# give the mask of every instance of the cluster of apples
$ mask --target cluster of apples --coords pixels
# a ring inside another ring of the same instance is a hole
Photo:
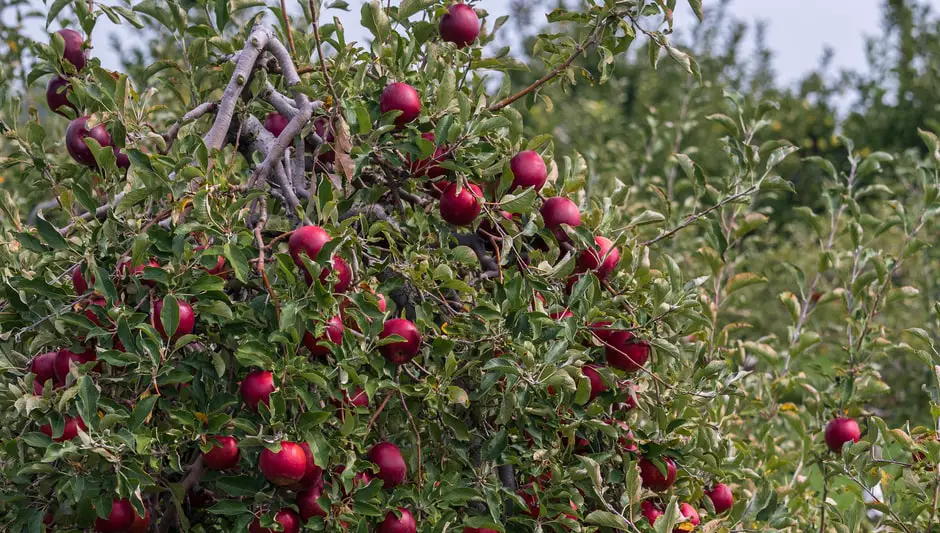
[[[93,139],[102,147],[112,147],[118,168],[127,169],[130,165],[129,157],[115,145],[105,125],[100,123],[88,128],[89,116],[79,116],[69,122],[65,135],[65,145],[68,153],[79,164],[90,167],[97,165],[92,151],[85,142],[86,137]],[[61,59],[71,64],[76,72],[81,72],[87,64],[87,52],[84,39],[78,31],[66,28],[56,32],[64,41],[65,48]],[[69,79],[60,75],[54,75],[47,84],[46,91],[47,104],[51,110],[63,116],[67,116],[61,108],[69,108],[78,113],[77,107],[67,99],[72,87]]]

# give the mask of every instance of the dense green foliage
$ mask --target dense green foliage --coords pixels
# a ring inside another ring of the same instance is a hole
[[[734,5],[702,13],[700,1],[687,1],[701,21],[681,46],[670,39],[675,0],[611,0],[552,10],[522,58],[485,46],[514,24],[482,14],[480,38],[464,48],[452,19],[463,6],[436,0],[364,3],[361,21],[374,40],[352,43],[317,0],[288,3],[289,21],[275,2],[189,1],[96,2],[57,0],[37,16],[51,29],[69,25],[86,35],[103,16],[153,38],[122,49],[126,72],[107,72],[93,55],[76,70],[66,38],[31,43],[18,25],[5,26],[0,79],[0,352],[0,525],[8,531],[246,531],[293,529],[292,512],[304,513],[305,531],[403,532],[428,531],[722,531],[929,531],[936,529],[940,468],[940,307],[937,282],[940,151],[936,78],[940,65],[937,18],[908,1],[886,1],[886,38],[872,51],[872,73],[813,73],[796,89],[776,88],[766,50],[749,60],[740,52],[747,28],[727,21]],[[531,168],[513,160],[526,149],[547,165],[545,187],[514,186]],[[846,121],[837,120],[834,84],[851,82],[860,101]],[[42,89],[57,74],[68,81],[67,105],[52,113]],[[76,115],[88,115],[97,139],[82,139],[65,131]],[[718,483],[731,487],[735,505],[716,509]],[[548,8],[535,1],[521,17],[540,25]],[[232,436],[239,450],[222,459],[216,436]],[[410,93],[393,81],[414,86],[421,110],[411,109]],[[655,480],[672,466],[676,484]],[[561,211],[565,197],[580,215]],[[10,9],[32,20],[25,4]],[[309,458],[289,443],[307,443]]]

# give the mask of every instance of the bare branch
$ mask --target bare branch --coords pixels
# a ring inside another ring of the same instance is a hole
[[[166,146],[162,153],[165,154],[169,152],[181,128],[188,123],[196,120],[207,114],[215,111],[218,107],[218,102],[206,102],[197,106],[188,112],[179,120],[173,124],[164,136]]]

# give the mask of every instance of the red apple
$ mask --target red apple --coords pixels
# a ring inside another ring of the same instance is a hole
[[[662,492],[668,489],[675,483],[677,476],[676,464],[670,457],[662,456],[661,458],[667,468],[667,472],[665,476],[653,462],[645,458],[640,459],[639,464],[641,480],[644,487],[656,492]]]
[[[643,515],[652,527],[657,519],[665,513],[660,509],[658,505],[650,500],[643,500],[641,503],[641,511]]]
[[[301,518],[296,512],[289,508],[283,508],[278,511],[273,520],[280,525],[280,533],[297,533],[301,530],[302,524]],[[260,518],[256,518],[249,527],[249,533],[278,533],[275,529],[267,528],[261,526]]]
[[[340,316],[335,316],[327,321],[326,329],[324,333],[318,337],[314,337],[310,331],[306,331],[302,340],[303,345],[316,357],[325,357],[330,354],[331,348],[323,346],[319,343],[329,342],[333,344],[341,344],[345,327]]]
[[[89,284],[93,285],[95,281],[95,277],[91,274],[88,281],[85,279],[83,271],[83,265],[79,264],[73,268],[71,276],[72,284],[76,294],[80,295],[85,293],[88,289],[90,285]]]
[[[96,355],[84,353],[82,354],[77,354],[67,349],[60,349],[56,355],[54,366],[55,380],[61,384],[65,384],[70,370],[70,363],[73,362],[78,365],[96,360]]]
[[[346,292],[352,286],[352,271],[347,262],[338,255],[334,255],[331,260],[329,266],[323,268],[319,276],[320,281],[324,286],[328,286],[328,279],[332,271],[336,273],[336,280],[332,288],[333,292],[338,293]],[[305,276],[309,284],[312,281],[305,270]]]
[[[681,515],[687,519],[688,519],[687,523],[697,527],[700,523],[700,518],[696,509],[691,505],[685,502],[682,502],[679,507]],[[688,531],[681,526],[674,529],[672,533],[682,533]]]
[[[315,516],[322,517],[326,517],[328,513],[323,508],[318,501],[322,494],[322,484],[315,485],[297,494],[296,504],[299,510],[302,520],[306,521]]]
[[[615,410],[619,410],[625,412],[634,409],[637,405],[635,396],[638,386],[628,381],[621,381],[618,385],[620,392],[621,401],[617,403],[613,406]]]
[[[387,489],[393,488],[401,484],[406,480],[407,474],[407,466],[397,446],[389,442],[382,442],[372,447],[368,455],[369,460],[378,467],[378,473],[375,475],[384,482],[383,486]]]
[[[540,504],[537,495],[532,491],[531,484],[520,489],[516,492],[522,499],[526,506],[525,512],[530,516],[534,518],[538,518],[541,511]]]
[[[461,3],[457,3],[449,8],[447,13],[442,16],[439,25],[439,30],[442,40],[456,44],[457,48],[463,48],[474,42],[480,33],[480,25],[479,18],[471,7]]]
[[[177,328],[173,336],[174,340],[193,332],[195,323],[195,317],[193,309],[189,303],[183,300],[178,300],[179,320]],[[152,315],[153,325],[164,339],[168,338],[161,321],[161,315],[163,304],[163,300],[157,300],[154,305]]]
[[[540,211],[546,228],[550,229],[560,242],[567,242],[570,240],[561,225],[566,224],[572,227],[580,226],[581,218],[580,212],[576,204],[572,201],[564,197],[557,196],[546,199]]]
[[[598,236],[595,240],[599,250],[591,249],[583,251],[578,255],[577,268],[577,272],[595,271],[598,278],[603,279],[608,278],[616,268],[620,260],[620,255],[619,250],[613,247],[613,242],[606,238]]]
[[[315,261],[320,251],[323,247],[331,238],[327,232],[318,226],[308,225],[297,229],[291,235],[288,241],[289,253],[297,266],[303,267],[304,263],[300,256],[302,254],[306,255],[310,260]]]
[[[481,211],[482,190],[477,186],[473,184],[466,186],[450,183],[441,195],[439,206],[441,216],[445,221],[458,226],[468,226],[472,224]]]
[[[397,515],[395,511],[389,511],[386,516],[383,522],[381,522],[376,530],[376,533],[416,533],[417,529],[415,518],[409,510],[402,507],[397,510],[401,515],[400,519]]]
[[[240,457],[240,453],[236,439],[230,436],[214,436],[207,439],[213,443],[212,448],[207,452],[202,452],[202,456],[203,462],[208,469],[213,470],[224,470],[232,468],[238,464]]]
[[[439,164],[446,159],[447,149],[443,146],[436,146],[433,155],[427,158],[418,160],[413,160],[409,155],[408,162],[410,171],[417,177],[426,177],[432,179],[440,177],[448,173],[447,169]],[[432,132],[426,132],[420,135],[424,139],[433,143],[435,142],[435,134]]]
[[[608,420],[608,423],[615,425],[619,428],[621,435],[618,441],[619,446],[625,451],[629,453],[635,453],[639,449],[636,443],[634,434],[627,423],[621,421]]]
[[[314,122],[314,129],[317,135],[326,143],[320,149],[318,160],[322,163],[333,163],[335,158],[335,153],[330,145],[334,140],[334,127],[330,125],[329,120],[325,117],[320,116]]]
[[[402,337],[404,340],[392,342],[379,347],[380,353],[390,362],[397,365],[403,364],[414,358],[419,353],[421,342],[421,336],[415,324],[406,319],[396,318],[385,322],[382,331],[379,336],[380,339],[384,339],[390,336],[395,335]]]
[[[512,189],[533,187],[537,191],[543,187],[547,179],[547,170],[545,162],[537,152],[532,150],[525,150],[515,155],[510,162],[510,168],[514,177],[511,187]]]
[[[267,480],[276,485],[287,486],[297,483],[305,476],[307,469],[307,459],[306,454],[302,447],[296,443],[282,440],[280,452],[273,452],[266,448],[261,451],[259,462],[259,468]]]
[[[110,147],[112,143],[111,137],[104,124],[100,123],[89,130],[87,127],[89,116],[81,116],[72,120],[67,127],[65,134],[65,142],[66,148],[71,157],[78,163],[87,166],[92,167],[96,165],[94,154],[84,141],[85,137],[90,137],[99,143],[103,147]]]
[[[95,530],[100,533],[127,533],[129,529],[133,524],[136,513],[130,501],[126,499],[113,499],[111,511],[107,518],[97,517],[95,521]]]
[[[355,490],[361,487],[367,486],[372,480],[371,475],[367,472],[359,472],[354,475],[352,481],[352,489]],[[333,474],[336,480],[340,477],[345,470],[345,465],[337,465],[333,470]],[[347,495],[344,487],[341,487],[344,496]]]
[[[574,316],[572,312],[568,309],[564,309],[561,311],[557,311],[549,314],[550,318],[557,321],[560,321]]]
[[[122,149],[118,147],[114,147],[113,150],[116,159],[115,162],[117,167],[125,170],[129,168],[131,164],[129,157],[126,152]]]
[[[307,442],[302,442],[300,446],[304,452],[306,460],[305,467],[305,472],[302,478],[293,488],[296,490],[304,490],[316,486],[322,486],[323,482],[323,469],[319,466],[316,463],[311,450]]]
[[[56,32],[63,38],[65,46],[62,57],[74,66],[77,71],[81,71],[85,66],[87,62],[87,55],[84,46],[84,39],[80,33],[71,29],[65,28]]]
[[[605,344],[605,354],[608,365],[627,372],[634,372],[643,367],[649,358],[650,352],[650,346],[645,342],[636,340],[633,334],[627,331],[619,330],[610,333]]]
[[[227,274],[225,273],[226,261],[225,257],[223,255],[219,255],[214,266],[210,268],[200,267],[201,268],[211,275],[219,276],[223,278],[227,278]],[[196,252],[207,250],[210,247],[207,245],[203,245],[195,248]]]
[[[64,442],[69,441],[78,436],[78,431],[80,428],[83,432],[87,431],[87,427],[84,422],[80,417],[65,416],[65,423],[62,434],[58,437],[53,437],[53,432],[51,424],[45,424],[40,427],[40,431],[48,436],[55,442]]]
[[[160,268],[160,264],[156,259],[152,258],[145,264],[131,265],[131,259],[128,259],[120,263],[117,268],[118,277],[122,278],[129,277],[141,277],[147,267]],[[155,280],[145,279],[140,282],[149,287],[154,287],[156,284]]]
[[[30,364],[30,370],[35,376],[35,382],[42,384],[51,379],[56,379],[55,368],[55,364],[57,357],[57,352],[45,352],[34,357]]]
[[[395,119],[395,124],[399,127],[414,120],[420,115],[421,105],[420,97],[415,89],[406,83],[396,82],[388,85],[383,91],[380,97],[380,110],[382,114],[388,113],[394,111],[402,111]]]
[[[275,389],[272,371],[257,370],[250,373],[245,377],[240,386],[240,392],[243,400],[250,409],[256,412],[258,411],[258,404],[262,402],[269,406],[269,399],[270,395]]]
[[[850,418],[840,417],[832,420],[827,424],[824,435],[825,441],[830,450],[840,454],[844,443],[851,442],[858,442],[861,437],[861,432],[859,426],[855,420]]]
[[[594,365],[584,365],[581,369],[584,376],[588,378],[590,382],[590,392],[589,401],[593,401],[598,396],[602,393],[607,390],[607,386],[604,382],[602,377]]]
[[[127,530],[128,533],[146,533],[149,531],[151,518],[149,508],[145,508],[145,515],[142,517],[136,514],[136,509],[134,512],[134,517],[132,525]]]
[[[704,494],[711,500],[716,513],[724,513],[733,507],[734,501],[732,490],[728,485],[721,483],[715,485]]]
[[[267,115],[263,123],[264,128],[276,137],[279,136],[286,127],[289,121],[286,117],[276,112],[272,112]]]
[[[343,391],[344,395],[344,400],[346,404],[352,407],[365,407],[369,405],[369,399],[367,393],[362,388],[357,386],[354,391],[351,397],[346,390]]]
[[[104,327],[105,323],[101,321],[96,310],[92,307],[98,307],[104,310],[104,315],[107,316],[107,303],[105,298],[101,296],[93,296],[90,301],[84,312],[86,318],[99,327]]]
[[[75,105],[70,102],[67,97],[71,90],[71,85],[68,80],[60,76],[56,75],[49,79],[46,88],[46,98],[48,107],[53,111],[65,117],[66,115],[61,108],[69,108],[77,112]]]

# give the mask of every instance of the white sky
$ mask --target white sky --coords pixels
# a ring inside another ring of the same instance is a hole
[[[864,37],[880,34],[881,6],[883,0],[733,0],[730,10],[734,17],[751,24],[761,19],[769,23],[767,38],[769,47],[774,53],[773,67],[780,81],[790,84],[816,65],[826,45],[835,50],[834,67],[865,67]],[[116,32],[122,39],[133,39],[133,28],[128,25],[116,27],[105,17],[100,17],[93,38],[99,45],[95,52],[107,67],[116,68],[118,64],[113,52],[107,48],[108,37]],[[335,12],[342,20],[347,32],[347,40],[362,39],[366,34],[359,26],[359,10],[362,0],[348,0],[351,8],[349,13]],[[478,0],[477,4],[496,16],[506,14],[508,9],[506,0]],[[677,0],[682,9],[676,13],[677,27],[688,27],[695,18],[687,8],[687,0]],[[28,28],[38,39],[43,37],[44,30],[40,24]],[[704,0],[705,11],[718,5],[718,0]],[[9,11],[0,13],[0,23],[10,24]],[[935,11],[940,11],[940,0],[929,0]],[[513,28],[509,24],[502,30],[504,35],[511,34]],[[42,0],[31,0],[35,6],[42,9]],[[297,6],[297,0],[291,0],[287,6]]]

